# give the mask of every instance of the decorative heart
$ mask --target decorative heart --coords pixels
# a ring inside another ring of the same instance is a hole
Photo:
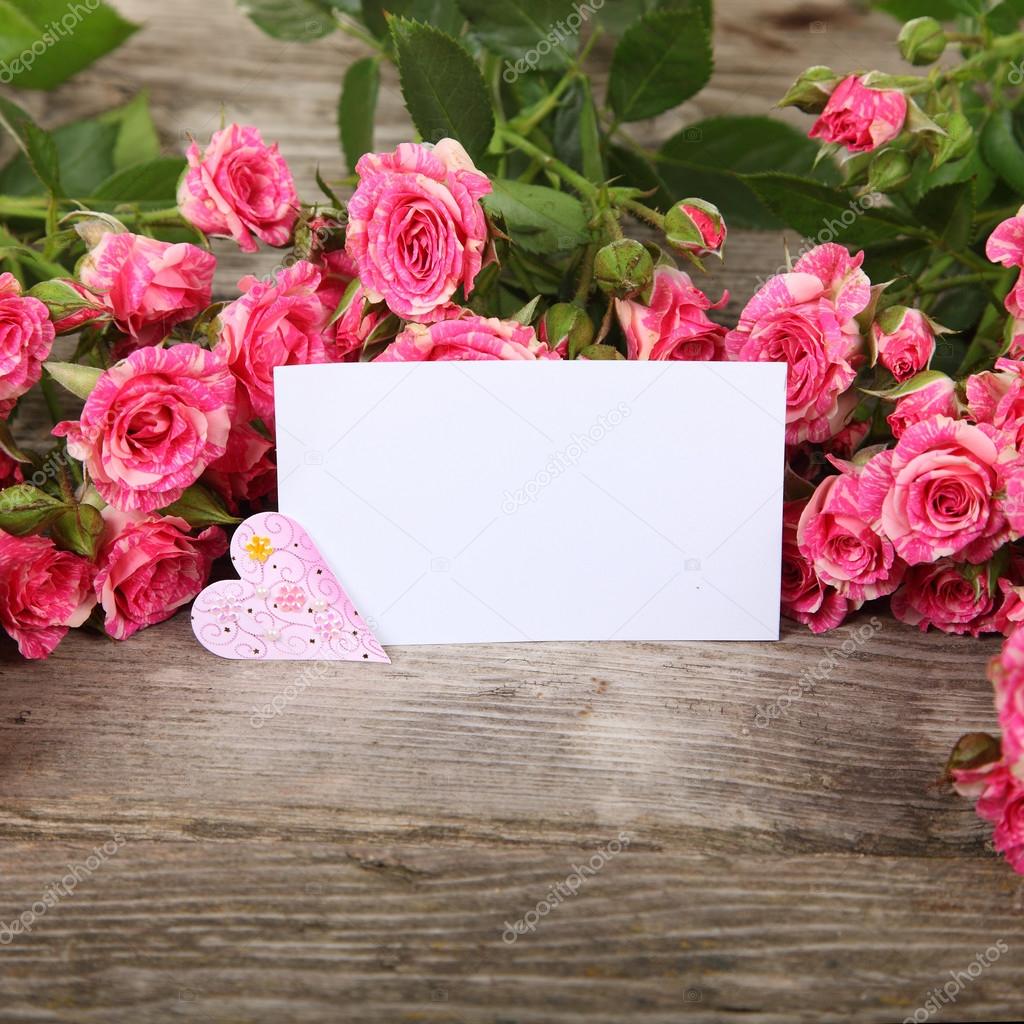
[[[263,512],[247,519],[236,529],[231,546],[231,560],[241,579],[215,582],[199,593],[192,610],[192,628],[198,640],[208,650],[221,657],[237,660],[323,660],[391,662],[369,627],[364,622],[304,528],[291,518],[276,512]]]

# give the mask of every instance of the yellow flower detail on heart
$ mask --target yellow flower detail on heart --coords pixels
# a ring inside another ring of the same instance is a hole
[[[272,553],[273,549],[268,538],[260,536],[254,536],[244,548],[250,555],[252,559],[261,563],[265,563]]]

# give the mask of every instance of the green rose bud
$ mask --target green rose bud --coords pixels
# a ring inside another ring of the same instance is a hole
[[[972,126],[964,114],[957,112],[943,112],[935,115],[934,119],[936,123],[945,133],[944,135],[933,134],[926,137],[926,144],[934,155],[932,167],[934,169],[951,160],[957,159],[965,155],[970,149],[974,134]]]
[[[888,192],[896,189],[910,178],[912,167],[911,160],[904,151],[896,149],[889,149],[876,154],[872,160],[869,168],[868,181],[870,190],[875,191]]]
[[[942,55],[947,44],[947,39],[941,24],[934,17],[920,17],[907,22],[898,35],[898,42],[901,54],[905,60],[915,65],[926,65],[934,62]]]
[[[665,217],[665,232],[668,242],[679,251],[697,256],[712,254],[721,258],[726,236],[726,225],[717,207],[701,199],[688,198],[673,206]]]
[[[592,343],[595,332],[593,321],[581,307],[571,303],[557,303],[549,309],[542,320],[540,333],[542,339],[551,349],[555,349],[564,341],[568,341],[568,358],[574,358]]]
[[[806,113],[821,113],[840,78],[830,68],[823,66],[814,66],[803,72],[778,104],[779,107],[794,106]]]
[[[599,287],[606,294],[622,299],[634,297],[649,288],[653,280],[653,260],[647,249],[638,241],[631,239],[618,239],[599,249],[595,259],[595,276]]]

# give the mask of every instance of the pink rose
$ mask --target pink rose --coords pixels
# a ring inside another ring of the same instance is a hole
[[[1019,566],[1012,579],[1006,577],[1000,578],[998,582],[1002,595],[1002,599],[994,618],[994,628],[1008,637],[1013,634],[1024,619],[1024,586],[1018,585],[1016,580],[1022,577]]]
[[[818,577],[809,559],[801,552],[797,537],[797,527],[807,501],[784,502],[783,518],[781,611],[784,616],[807,625],[815,633],[821,633],[838,627],[850,612],[860,606],[856,602],[845,597]]]
[[[648,306],[634,299],[615,299],[616,311],[627,342],[629,360],[720,360],[724,358],[725,328],[711,321],[705,310],[723,307],[728,299],[726,292],[718,303],[712,303],[704,293],[694,285],[687,273],[665,266],[659,266],[655,271],[651,299]]]
[[[713,255],[721,258],[727,233],[726,225],[718,207],[701,199],[683,199],[669,211],[665,219],[665,232],[667,240],[676,250],[696,256]]]
[[[871,334],[881,363],[899,383],[903,383],[928,367],[934,354],[936,345],[933,327],[928,317],[918,310],[895,305],[884,311],[871,326]]]
[[[233,238],[244,252],[253,253],[259,249],[253,236],[272,246],[282,247],[288,243],[298,216],[300,204],[292,175],[276,144],[268,147],[255,127],[232,124],[214,134],[204,153],[194,141],[188,151],[188,168],[179,188],[178,201],[182,216],[205,234]]]
[[[0,625],[17,643],[21,654],[28,659],[45,658],[52,652],[71,627],[81,625],[91,610],[91,583],[92,567],[87,560],[71,553],[58,550],[50,539],[38,536],[14,537],[0,531]]]
[[[106,509],[103,514],[108,528],[99,553],[94,587],[95,594],[105,615],[105,631],[114,638],[122,641],[144,628],[167,619],[180,607],[194,598],[206,585],[213,561],[227,550],[225,535],[219,527],[209,527],[196,537],[190,536],[188,523],[178,517],[128,514]]]
[[[913,566],[908,570],[903,584],[891,598],[891,608],[894,616],[900,621],[926,631],[931,625],[946,633],[978,635],[984,632],[996,631],[993,615],[998,597],[989,590],[987,574],[984,569],[955,563],[950,559],[941,559],[933,563]]]
[[[405,319],[429,323],[439,318],[459,287],[468,298],[483,260],[489,233],[480,199],[493,190],[488,178],[477,170],[461,145],[450,138],[433,145],[403,143],[391,154],[365,154],[355,168],[361,181],[348,206],[347,250],[358,266],[359,275],[371,302],[385,301],[391,310]]]
[[[1024,874],[1024,785],[1016,781],[1007,791],[1007,798],[1002,815],[993,832],[993,843],[997,851],[1001,853],[1010,866],[1019,874]]]
[[[12,458],[2,449],[0,449],[0,490],[4,489],[24,481],[24,476],[21,463]]]
[[[55,336],[55,329],[49,318],[47,307],[40,301],[32,297],[22,295],[21,285],[11,273],[2,273],[0,277],[0,419],[6,419],[10,414],[16,401],[33,387],[41,378],[43,361],[48,358]]]
[[[383,307],[368,307],[366,295],[361,284],[354,288],[344,312],[329,330],[333,335],[328,346],[328,354],[332,361],[338,362],[342,361],[349,362],[358,361],[370,336],[387,318],[389,314]],[[389,333],[393,334],[395,329],[391,329]]]
[[[888,595],[896,589],[905,571],[905,564],[896,554],[890,541],[878,533],[860,515],[858,498],[859,474],[855,466],[836,462],[841,474],[828,477],[820,483],[804,508],[797,525],[797,541],[801,554],[808,559],[818,578],[855,602],[861,602]]]
[[[276,466],[272,457],[274,444],[248,423],[238,423],[232,428],[224,455],[211,464],[203,476],[203,481],[215,489],[222,497],[232,513],[237,513],[240,503],[251,503],[276,493]]]
[[[969,416],[974,422],[988,424],[1009,434],[1018,448],[1024,443],[1024,362],[1000,357],[995,364],[995,371],[986,371],[970,376],[965,384]]]
[[[994,845],[1016,872],[1024,874],[1024,783],[1011,772],[1004,760],[991,761],[976,768],[952,771],[955,790],[962,795],[977,798],[976,811],[978,816],[995,825],[993,836]],[[1005,735],[1002,742],[1005,748]]]
[[[991,234],[986,244],[986,255],[990,261],[1009,267],[1024,268],[1024,205],[1015,216],[1000,223]],[[1015,285],[1005,299],[1006,308],[1016,320],[1024,317],[1024,273],[1018,275]],[[1018,347],[1019,331],[1015,329],[1011,352],[1015,355],[1021,354]]]
[[[111,316],[117,328],[141,345],[150,345],[164,340],[174,326],[195,316],[210,305],[216,260],[213,254],[188,243],[170,244],[136,234],[106,232],[80,265],[79,274],[82,285],[95,296]]]
[[[786,443],[792,445],[808,440],[818,443],[829,438],[833,419],[839,407],[839,396],[853,384],[864,346],[855,318],[870,302],[871,285],[861,268],[863,253],[851,258],[844,247],[831,243],[815,247],[797,262],[792,272],[773,277],[756,293],[743,310],[737,328],[726,335],[726,346],[730,359],[745,361],[780,361],[789,363],[787,382]]]
[[[467,315],[460,318],[442,321],[426,326],[417,324],[409,325],[375,361],[508,360],[532,360],[561,358],[539,340],[533,328],[513,321]]]
[[[322,275],[311,263],[301,261],[280,272],[274,282],[269,284],[252,277],[243,278],[238,287],[245,293],[220,313],[220,336],[215,350],[222,355],[239,384],[239,418],[245,420],[258,417],[270,426],[274,419],[273,373],[275,366],[316,364],[328,361],[325,328],[329,315],[318,295]]]
[[[1021,478],[1020,459],[1002,434],[987,425],[978,426],[937,415],[908,427],[894,448],[880,453],[868,462],[860,480],[861,513],[891,540],[900,556],[913,565],[952,556],[974,563],[986,561],[1012,534],[1004,505],[998,496],[1010,482]]]
[[[809,137],[841,145],[853,152],[868,152],[896,138],[902,131],[907,112],[907,98],[898,90],[874,89],[864,84],[863,79],[857,76],[848,76],[837,85],[809,133]]]
[[[354,262],[344,250],[335,250],[320,255],[314,263],[321,276],[321,281],[318,291],[318,296],[325,307],[329,316],[333,315],[339,306],[349,286],[359,276]]]
[[[181,344],[166,348],[141,348],[103,374],[86,401],[79,422],[66,421],[54,427],[53,434],[67,437],[69,454],[85,462],[91,480],[105,501],[122,510],[145,512],[165,507],[175,501],[226,449],[234,405],[235,384],[221,356],[192,344]]]
[[[997,712],[1002,735],[1003,758],[1011,769],[1021,770],[1021,761],[1024,756],[1024,630],[1018,628],[1012,632],[1005,642],[999,655],[990,662],[989,677],[993,685]]]
[[[922,388],[897,399],[894,409],[887,417],[887,421],[894,438],[898,440],[910,426],[938,415],[946,416],[955,419],[959,416],[960,410],[956,395],[956,385],[952,379],[943,376]]]

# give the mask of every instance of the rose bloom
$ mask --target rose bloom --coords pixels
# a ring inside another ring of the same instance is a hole
[[[55,426],[53,434],[66,437],[69,454],[85,462],[91,481],[106,502],[122,510],[146,512],[172,504],[226,449],[233,414],[235,384],[221,356],[190,343],[164,348],[146,348],[138,350],[103,374],[87,399],[78,422],[66,421]]]
[[[628,358],[636,360],[720,360],[725,358],[724,345],[726,330],[707,317],[706,310],[721,308],[728,300],[728,293],[724,294],[719,302],[713,304],[684,271],[660,265],[655,271],[650,305],[631,299],[615,299],[616,311],[627,342]]]
[[[165,620],[178,608],[195,598],[207,583],[213,561],[227,550],[227,541],[220,527],[209,527],[194,538],[186,521],[174,516],[127,514],[108,508],[103,511],[106,528],[98,558],[93,590],[105,617],[104,629],[112,638],[124,640],[143,628]]]
[[[894,409],[887,417],[887,421],[894,438],[898,440],[911,425],[938,415],[946,416],[954,419],[958,418],[960,410],[956,395],[956,386],[954,381],[947,377],[942,377],[920,389],[897,399]]]
[[[809,137],[844,146],[852,152],[869,152],[897,137],[903,128],[907,112],[907,98],[897,90],[876,89],[866,86],[859,76],[848,76],[837,85],[809,133]]]
[[[918,310],[904,307],[892,307],[884,312],[872,325],[871,332],[880,363],[901,383],[907,381],[928,366],[935,352],[936,345],[934,331],[929,319]]]
[[[1013,869],[1020,874],[1024,874],[1024,786],[1016,783],[1008,789],[1002,815],[993,832],[993,844]]]
[[[11,273],[2,273],[0,277],[0,419],[6,419],[10,414],[16,401],[40,380],[42,373],[42,362],[48,358],[55,336],[55,329],[49,318],[47,307],[40,301],[32,297],[22,295],[21,285]]]
[[[837,463],[841,474],[828,477],[820,483],[802,511],[797,527],[797,542],[801,553],[809,560],[815,573],[823,583],[833,586],[844,596],[858,602],[886,596],[896,589],[905,572],[905,564],[896,554],[890,541],[878,533],[860,515],[858,497],[858,472],[852,465]]]
[[[990,592],[986,571],[955,563],[950,559],[941,559],[933,563],[913,566],[908,570],[903,584],[891,598],[891,608],[894,616],[900,621],[926,631],[931,625],[946,633],[978,635],[997,630],[993,614],[1001,595]]]
[[[493,190],[488,177],[477,170],[461,145],[452,139],[443,139],[434,146],[405,143],[390,154],[365,154],[355,167],[361,183],[348,203],[347,251],[355,262],[370,302],[385,301],[391,310],[408,321],[431,322],[447,314],[442,312],[460,287],[467,298],[482,264],[488,237],[486,220],[479,200]]]
[[[179,186],[178,201],[182,216],[205,234],[233,238],[245,253],[258,251],[257,238],[270,245],[281,247],[288,243],[299,214],[300,204],[293,177],[276,144],[268,147],[255,127],[232,124],[214,134],[204,153],[194,141],[188,151],[188,169]]]
[[[807,625],[815,633],[821,633],[838,627],[850,612],[859,607],[858,603],[842,595],[834,588],[821,580],[810,561],[801,551],[797,537],[798,524],[807,501],[784,502],[783,514],[781,611],[784,616]]]
[[[995,228],[986,243],[986,255],[990,261],[1009,267],[1024,268],[1024,205],[1015,216],[1004,221]],[[1024,317],[1024,272],[1018,276],[1014,286],[1005,299],[1006,308],[1016,320]],[[1021,349],[1024,345],[1024,339],[1019,330],[1015,330],[1010,352],[1015,355],[1021,354]]]
[[[559,355],[539,340],[533,328],[513,321],[467,315],[460,318],[442,321],[428,326],[413,324],[400,334],[375,361],[510,360],[559,359]]]
[[[140,345],[150,345],[164,340],[174,326],[195,316],[210,305],[216,260],[213,254],[188,243],[171,244],[135,234],[106,232],[79,266],[79,277],[82,285],[95,296],[111,316],[116,327]]]
[[[1018,628],[1011,632],[999,655],[991,660],[989,667],[989,677],[993,685],[997,712],[1002,735],[1002,749],[1004,758],[1009,766],[1020,775],[1024,775],[1024,765],[1020,764],[1024,756],[1024,630]]]
[[[319,364],[328,361],[325,330],[329,315],[318,295],[322,275],[311,263],[301,261],[280,272],[272,284],[251,277],[243,278],[238,287],[245,293],[220,313],[220,335],[215,351],[221,354],[239,383],[239,418],[245,420],[258,417],[270,426],[274,420],[273,373],[275,366]]]
[[[319,255],[313,264],[320,273],[321,280],[317,293],[329,316],[336,312],[350,284],[357,278],[358,274],[354,261],[344,250],[334,250]]]
[[[201,479],[219,493],[232,513],[236,514],[242,502],[251,503],[276,493],[276,466],[272,457],[273,443],[248,423],[238,423],[232,428],[224,455],[211,464]]]
[[[792,445],[805,441],[822,442],[829,438],[840,397],[853,383],[863,350],[863,342],[855,318],[870,302],[870,282],[861,269],[863,252],[852,258],[844,247],[831,243],[815,247],[797,261],[792,272],[773,277],[756,293],[743,310],[737,328],[726,335],[726,348],[730,359],[744,361],[777,361],[788,362],[786,424],[786,443]]]
[[[993,840],[996,850],[1000,852],[1015,871],[1024,874],[1024,784],[1008,767],[1004,749],[1004,759],[986,763],[976,768],[952,771],[954,787],[959,794],[977,799],[975,810],[979,817],[995,825]],[[1004,733],[1003,742],[1004,748],[1006,739]]]
[[[867,464],[860,480],[861,513],[892,541],[898,553],[911,565],[953,556],[972,563],[985,562],[1011,535],[1003,502],[996,498],[1010,483],[1021,479],[1020,459],[1002,434],[987,425],[977,426],[943,416],[936,416],[908,427],[894,448],[877,454]]]
[[[1008,433],[1019,448],[1024,442],[1024,362],[1000,357],[995,364],[995,371],[987,371],[971,375],[965,383],[969,417],[976,423],[985,423]]]
[[[72,553],[58,550],[50,539],[38,536],[15,537],[0,530],[0,625],[17,643],[21,654],[28,659],[45,658],[52,652],[71,627],[79,626],[87,618],[93,604],[91,597],[92,567],[88,561]]]

